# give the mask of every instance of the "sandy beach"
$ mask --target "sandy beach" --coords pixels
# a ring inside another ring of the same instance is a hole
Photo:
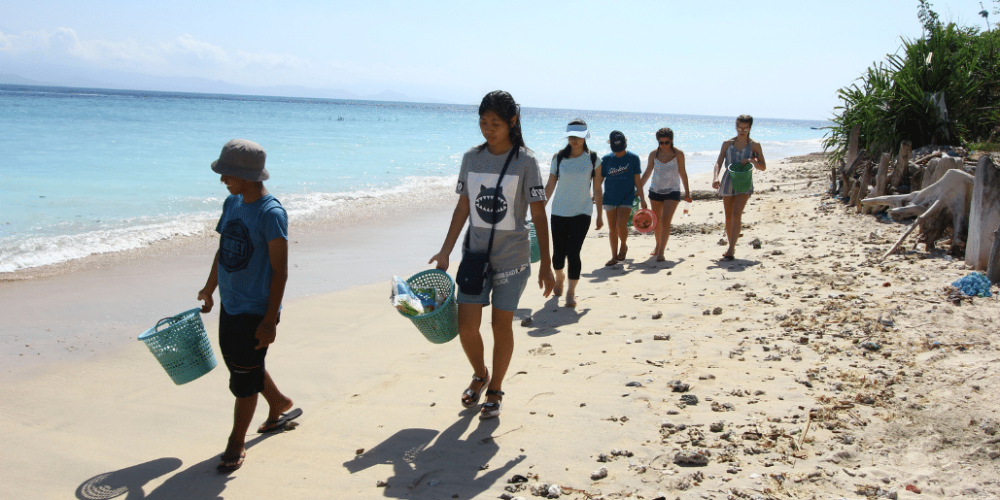
[[[440,248],[451,212],[441,207],[413,216],[421,231],[403,248],[385,243],[397,229],[360,225],[336,234],[311,233],[291,248],[293,268],[276,343],[269,349],[268,370],[303,414],[296,427],[269,436],[249,435],[245,466],[228,476],[215,470],[233,419],[224,366],[185,386],[175,386],[136,337],[158,319],[152,311],[189,309],[211,262],[212,240],[175,252],[165,250],[154,266],[129,258],[69,273],[0,283],[5,325],[0,383],[0,498],[156,499],[357,498],[469,499],[474,498],[665,499],[1000,498],[1000,396],[1000,354],[995,343],[1000,300],[949,296],[945,286],[970,272],[961,261],[913,247],[877,262],[907,226],[857,214],[826,195],[828,172],[820,155],[770,161],[767,172],[757,175],[735,261],[723,261],[722,201],[696,200],[688,217],[676,216],[664,263],[652,261],[653,236],[632,233],[625,263],[601,268],[610,253],[606,229],[588,234],[575,310],[530,285],[521,300],[514,329],[516,344],[500,418],[482,422],[458,401],[472,374],[458,341],[432,345],[388,303],[391,275],[413,275]],[[217,311],[203,317],[217,354]],[[691,189],[708,189],[709,177],[699,176]],[[265,420],[267,405],[259,404],[255,423]],[[113,337],[103,328],[117,321]]]

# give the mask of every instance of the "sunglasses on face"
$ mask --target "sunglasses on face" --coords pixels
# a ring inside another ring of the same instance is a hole
[[[672,141],[659,141],[657,142],[661,145],[671,145]]]

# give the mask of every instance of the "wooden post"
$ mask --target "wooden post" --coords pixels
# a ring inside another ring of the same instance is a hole
[[[852,202],[856,207],[856,213],[864,213],[864,208],[860,201],[868,196],[870,189],[872,165],[866,162],[863,168],[864,168],[863,172],[858,184],[859,188],[856,198],[852,198]]]
[[[993,233],[993,243],[986,274],[987,278],[994,284],[1000,283],[1000,227]]]
[[[994,241],[991,237],[993,232],[1000,224],[1000,172],[987,154],[980,157],[977,164],[970,211],[969,232],[966,250],[966,264],[977,270],[987,270]]]
[[[898,189],[905,175],[905,173],[908,168],[910,159],[912,152],[912,143],[909,141],[902,141],[897,159],[895,168],[893,170],[890,183],[894,190],[898,192]]]
[[[849,139],[848,150],[844,165],[841,169],[840,174],[842,184],[840,192],[840,198],[847,198],[852,189],[850,185],[853,178],[853,169],[860,153],[859,148],[860,125],[856,124],[853,128]]]
[[[876,182],[874,190],[867,195],[869,196],[882,196],[886,194],[888,168],[891,160],[891,155],[888,153],[882,153],[876,176]],[[867,214],[872,213],[873,209],[872,205],[868,205],[863,208],[863,213]]]

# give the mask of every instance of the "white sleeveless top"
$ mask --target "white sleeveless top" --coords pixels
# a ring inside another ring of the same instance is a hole
[[[654,193],[659,194],[667,194],[671,192],[681,192],[681,181],[678,169],[678,165],[677,156],[665,163],[660,161],[654,154],[654,169],[650,184],[649,190]]]

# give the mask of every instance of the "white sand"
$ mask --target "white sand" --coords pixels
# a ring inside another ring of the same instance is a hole
[[[905,227],[857,215],[823,196],[825,169],[817,162],[777,164],[756,179],[758,190],[746,211],[736,261],[718,262],[722,201],[695,202],[691,218],[677,217],[664,264],[648,261],[653,236],[631,236],[626,264],[601,268],[609,253],[606,231],[592,232],[584,248],[584,270],[575,311],[529,287],[521,302],[521,316],[532,315],[530,326],[515,326],[516,343],[501,418],[483,423],[458,403],[472,373],[459,344],[431,345],[388,304],[388,275],[413,273],[422,267],[379,270],[387,279],[334,293],[288,300],[267,365],[279,386],[304,412],[296,429],[264,438],[251,435],[245,466],[228,477],[214,471],[230,428],[233,402],[223,367],[188,385],[174,386],[142,344],[135,342],[102,357],[66,356],[61,361],[6,370],[1,382],[0,498],[110,498],[143,491],[151,498],[498,498],[514,474],[530,477],[527,487],[560,484],[566,498],[864,498],[867,494],[911,498],[998,498],[1000,491],[997,384],[1000,377],[995,341],[1000,304],[995,298],[949,303],[941,287],[968,273],[962,264],[922,250],[874,262]],[[677,452],[706,449],[712,456],[705,467],[674,464]],[[445,220],[440,235],[413,252],[431,257],[444,235]],[[26,283],[5,283],[5,293],[17,297]],[[691,385],[687,393],[671,392],[673,379]],[[216,313],[204,318],[215,343]],[[679,405],[683,394],[698,396],[698,405]],[[603,466],[608,478],[591,481],[591,472]],[[597,462],[617,449],[632,454]],[[255,421],[264,421],[266,409],[262,400]],[[511,493],[531,499],[530,489]],[[721,433],[709,428],[723,421]],[[703,178],[691,188],[706,188]],[[748,246],[759,237],[761,249]]]

